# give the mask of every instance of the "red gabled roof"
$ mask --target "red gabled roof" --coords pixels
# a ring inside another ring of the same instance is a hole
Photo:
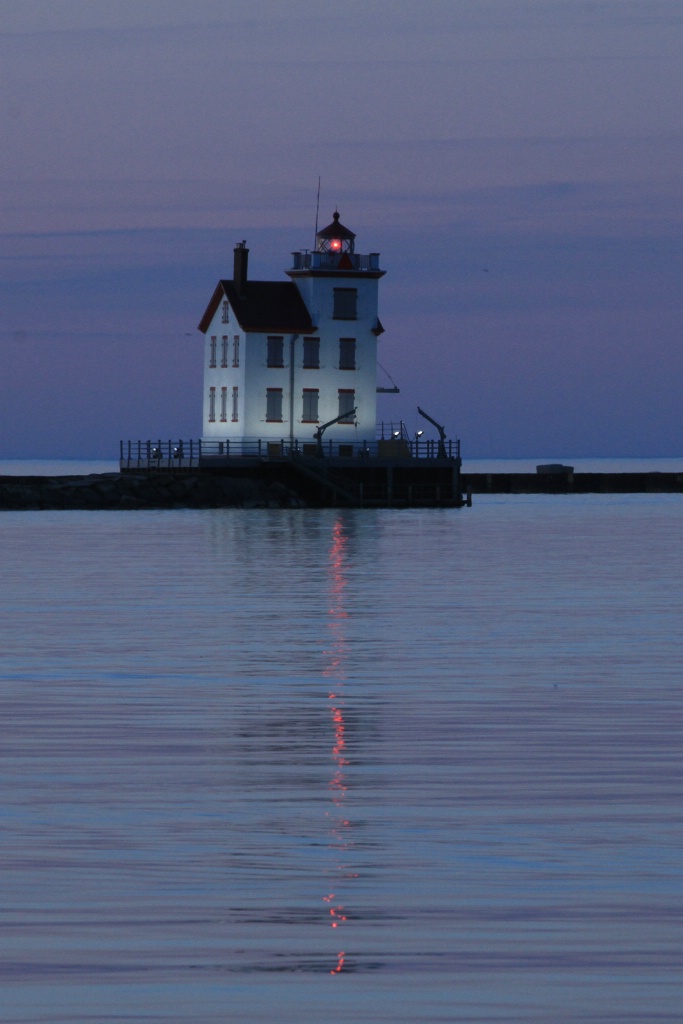
[[[315,331],[315,327],[296,285],[291,282],[247,281],[242,296],[238,292],[232,280],[220,280],[199,325],[199,330],[205,333],[221,302],[227,298],[241,328],[245,331],[283,333],[299,333]]]

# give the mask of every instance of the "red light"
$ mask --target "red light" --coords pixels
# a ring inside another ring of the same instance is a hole
[[[333,239],[330,244],[330,248],[334,251],[338,251],[341,250],[342,244],[341,240],[337,239]]]

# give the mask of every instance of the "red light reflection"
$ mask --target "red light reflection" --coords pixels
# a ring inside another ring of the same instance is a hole
[[[333,735],[331,755],[334,768],[328,787],[334,809],[325,812],[330,821],[330,848],[339,854],[348,852],[354,845],[350,834],[351,822],[343,810],[348,791],[345,770],[349,763],[347,756],[346,722],[344,716],[344,695],[345,665],[348,649],[345,633],[345,624],[348,614],[344,606],[344,591],[348,584],[346,573],[346,552],[347,540],[341,520],[334,523],[329,559],[330,601],[328,620],[331,643],[325,654],[327,661],[323,676],[335,683],[328,695]],[[330,926],[336,930],[347,922],[344,904],[335,892],[331,892],[322,898],[328,906]],[[337,877],[347,880],[357,877],[357,873],[349,871],[348,863],[338,862],[336,870]],[[337,954],[337,963],[329,974],[340,974],[344,968],[346,953],[342,951]],[[332,247],[340,248],[342,243],[333,241]]]
[[[338,960],[337,964],[330,972],[330,974],[337,974],[342,972],[344,966],[345,956],[344,951],[340,951],[338,955]]]

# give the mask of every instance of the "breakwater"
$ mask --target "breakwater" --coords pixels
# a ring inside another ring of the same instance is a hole
[[[242,508],[297,507],[303,503],[295,492],[280,482],[249,477],[162,473],[135,475],[112,473],[81,476],[0,476],[0,510],[104,510],[237,507]]]
[[[683,493],[683,473],[675,472],[575,473],[472,473],[462,472],[461,479],[463,490],[476,494],[535,494],[640,493]]]
[[[291,475],[286,481],[255,475],[188,473],[119,474],[115,473],[78,476],[0,476],[0,510],[97,509],[213,508],[228,507],[251,508],[303,507],[310,503],[308,495]],[[683,473],[660,472],[632,473],[573,473],[549,475],[532,473],[463,473],[461,477],[462,493],[486,494],[679,493],[683,493]]]

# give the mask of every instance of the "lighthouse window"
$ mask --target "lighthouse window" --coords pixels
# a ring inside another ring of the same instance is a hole
[[[303,368],[313,368],[318,369],[320,365],[320,359],[319,355],[320,349],[320,342],[318,338],[304,338],[303,345]]]
[[[356,370],[356,338],[340,338],[339,343],[339,368],[346,370]]]
[[[216,336],[212,336],[210,340],[209,367],[215,368],[216,366],[217,344],[217,340]]]
[[[282,389],[268,388],[267,391],[266,420],[269,422],[282,422]]]
[[[302,422],[319,422],[318,409],[319,389],[303,389],[303,401]]]
[[[353,320],[357,319],[357,289],[351,288],[335,288],[333,291],[334,299],[333,318],[338,319],[342,319]]]
[[[239,336],[234,336],[233,351],[233,367],[239,367],[239,352],[240,340]]]
[[[355,391],[350,389],[340,389],[338,392],[339,410],[340,422],[345,423],[354,423],[355,396]]]
[[[208,420],[210,422],[214,422],[215,420],[216,392],[216,388],[212,386],[209,390],[209,397]]]
[[[227,422],[227,387],[222,387],[221,390],[220,413],[220,422]]]
[[[229,305],[228,301],[223,301],[222,306],[222,323],[229,323]]]
[[[232,390],[232,421],[237,423],[238,419],[238,388],[236,385]]]
[[[228,355],[229,341],[228,336],[222,336],[221,355],[221,367],[225,369],[228,365]]]
[[[284,367],[284,339],[280,336],[269,336],[267,339],[267,367]]]

